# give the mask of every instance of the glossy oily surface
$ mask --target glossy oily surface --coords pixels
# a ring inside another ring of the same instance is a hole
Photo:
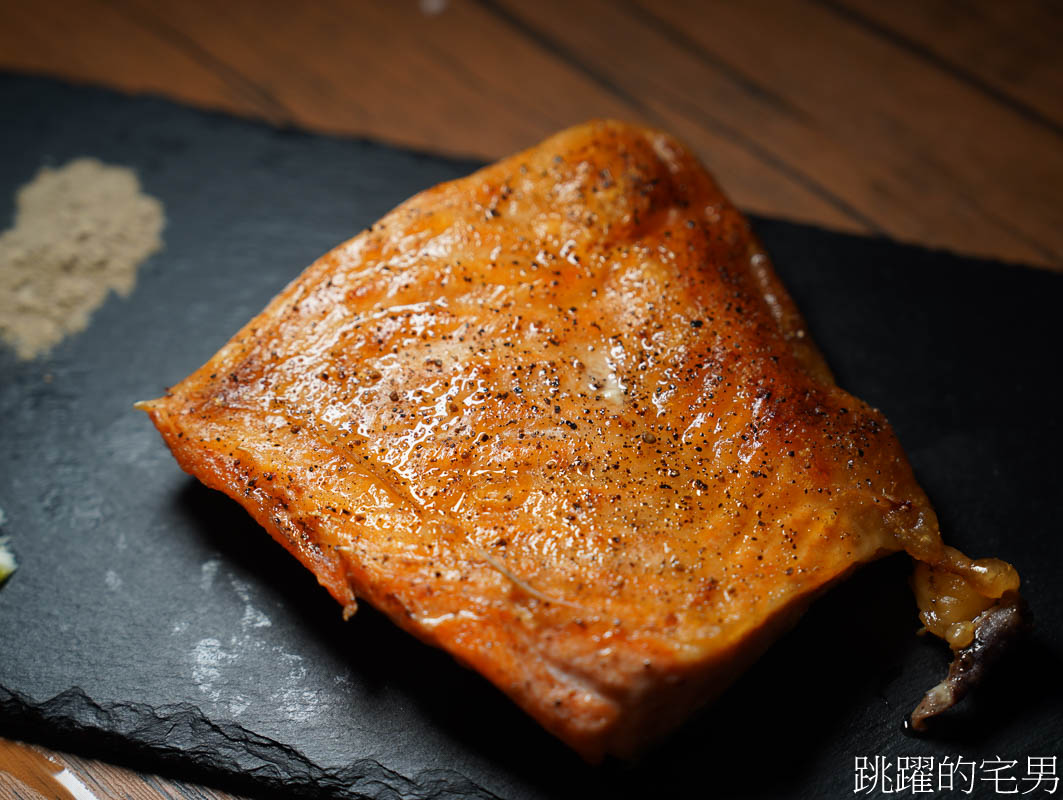
[[[636,751],[728,685],[823,589],[861,563],[902,548],[989,599],[1018,587],[1014,571],[1002,564],[976,565],[941,544],[936,517],[882,414],[838,388],[746,223],[689,153],[668,135],[617,123],[589,123],[469,176],[418,194],[365,232],[319,259],[201,369],[146,408],[183,468],[234,498],[307,566],[351,614],[361,597],[413,633],[480,671],[546,727],[590,760]]]

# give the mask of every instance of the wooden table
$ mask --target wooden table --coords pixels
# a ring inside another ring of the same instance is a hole
[[[362,135],[433,151],[494,158],[534,143],[560,127],[597,115],[640,120],[668,129],[692,145],[741,207],[750,211],[983,255],[1059,268],[1063,261],[1063,7],[1047,0],[893,0],[751,0],[711,3],[688,0],[327,0],[313,3],[261,0],[157,2],[153,0],[9,0],[0,11],[0,66],[170,96],[190,103],[325,132]]]
[[[436,152],[492,159],[532,144],[555,130],[590,117],[607,116],[648,122],[677,134],[695,149],[741,207],[752,212],[1063,270],[1063,5],[1045,0],[756,0],[720,2],[689,0],[331,0],[304,4],[278,0],[41,0],[0,4],[0,68],[167,96],[203,107],[327,133],[364,136]],[[224,796],[70,757],[65,762],[101,797]],[[36,796],[9,777],[0,774],[0,798]]]

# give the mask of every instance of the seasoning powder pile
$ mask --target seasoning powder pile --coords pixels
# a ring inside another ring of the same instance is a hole
[[[85,329],[92,314],[113,290],[126,297],[135,285],[137,268],[148,256],[162,248],[163,206],[156,198],[142,193],[135,173],[128,168],[106,165],[93,158],[79,158],[58,169],[44,168],[18,192],[14,227],[0,235],[0,339],[13,347],[19,359],[32,359],[49,350],[66,336]]]

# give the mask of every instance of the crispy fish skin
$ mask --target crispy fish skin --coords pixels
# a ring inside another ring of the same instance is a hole
[[[240,502],[349,611],[363,598],[408,631],[482,673],[544,726],[590,760],[633,754],[723,690],[826,588],[861,564],[902,549],[977,598],[977,614],[1019,585],[1013,568],[995,560],[973,562],[942,544],[935,516],[883,414],[836,386],[799,313],[743,219],[688,150],[664,133],[616,122],[593,122],[562,132],[537,147],[413,197],[370,228],[317,260],[200,369],[157,400],[143,404],[184,470]],[[942,601],[933,581],[923,577],[925,603]]]

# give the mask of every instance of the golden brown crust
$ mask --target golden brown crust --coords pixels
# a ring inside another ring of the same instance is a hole
[[[368,230],[319,259],[202,368],[146,408],[184,469],[239,501],[348,608],[356,595],[381,609],[404,628],[484,674],[546,727],[589,759],[630,753],[724,688],[818,593],[861,563],[902,548],[941,558],[936,519],[883,416],[835,386],[795,307],[741,217],[685,148],[663,133],[614,122],[594,122],[564,132],[531,150],[415,196]]]

